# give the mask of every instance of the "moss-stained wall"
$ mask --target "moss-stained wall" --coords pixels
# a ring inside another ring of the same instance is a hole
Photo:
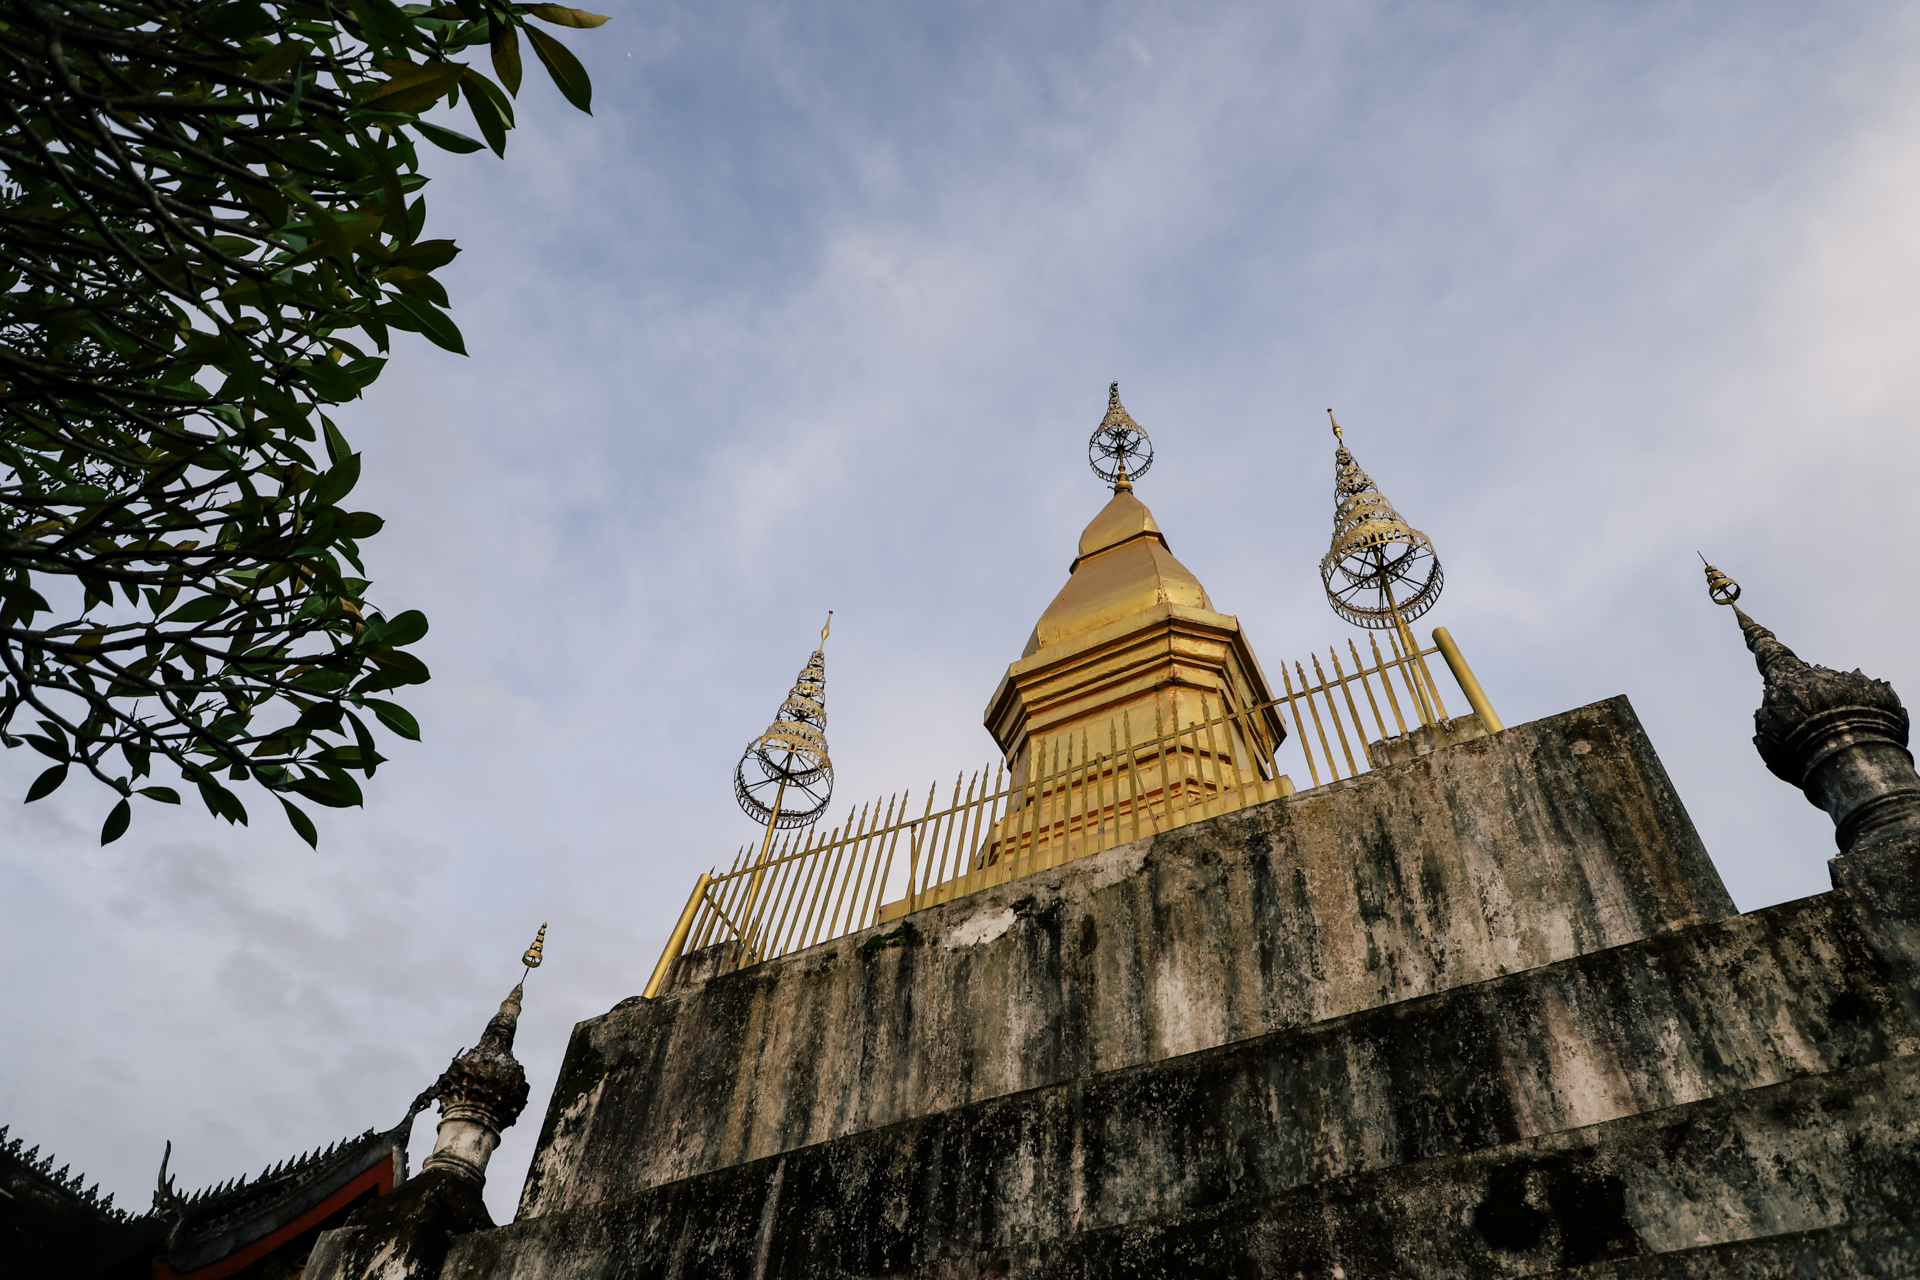
[[[1499,977],[1729,916],[1734,909],[1626,700],[1616,698],[1347,781],[1146,840],[916,914],[900,926],[867,931],[719,979],[687,982],[655,1001],[635,1001],[576,1028],[522,1200],[521,1217],[559,1213],[823,1142],[1192,1054]],[[1684,1050],[1668,1046],[1673,1068],[1640,1073],[1625,1059],[1597,1065],[1583,1048],[1525,1088],[1519,1076],[1488,1083],[1515,1118],[1538,1110],[1585,1124],[1628,1102],[1694,1097]],[[1593,992],[1544,987],[1527,1016],[1548,1027],[1581,1023]],[[1345,1144],[1394,1143],[1368,1113]],[[1460,1061],[1458,1088],[1501,1062]],[[1385,1044],[1365,1052],[1352,1069],[1395,1056]],[[1173,1190],[1182,1156],[1169,1150],[1162,1172]]]
[[[457,1245],[448,1277],[867,1276],[1347,1275],[1355,1277],[1528,1275],[1582,1263],[1825,1228],[1909,1211],[1920,1176],[1920,1033],[1837,895],[1826,895],[1434,995],[1099,1076],[994,1098],[477,1235]]]

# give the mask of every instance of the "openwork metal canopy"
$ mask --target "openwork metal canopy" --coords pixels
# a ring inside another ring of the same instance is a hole
[[[819,819],[831,800],[833,774],[825,731],[823,646],[829,634],[832,612],[821,631],[821,648],[814,651],[769,728],[748,745],[735,769],[736,800],[749,817],[773,830],[805,826]]]
[[[1404,624],[1424,614],[1438,601],[1443,585],[1442,569],[1429,537],[1407,523],[1363,470],[1345,445],[1342,429],[1329,408],[1328,413],[1336,439],[1336,507],[1332,544],[1319,569],[1330,605],[1338,615],[1363,628],[1403,630]]]
[[[1731,606],[1740,598],[1741,589],[1738,583],[1715,566],[1705,561],[1702,555],[1710,598],[1717,604]]]
[[[1094,473],[1117,492],[1131,490],[1131,480],[1145,474],[1151,466],[1153,454],[1150,438],[1124,408],[1118,394],[1118,383],[1110,384],[1108,410],[1088,442],[1089,465]]]

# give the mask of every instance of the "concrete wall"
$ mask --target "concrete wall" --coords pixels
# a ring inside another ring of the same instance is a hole
[[[1733,907],[1628,704],[1616,698],[1287,799],[1120,848],[736,974],[683,986],[652,1002],[633,1001],[576,1028],[523,1196],[520,1217],[559,1213],[680,1179],[1028,1091],[1141,1066],[1518,972],[1731,915]],[[1512,1104],[1597,1118],[1620,1089],[1687,1097],[1686,1073],[1622,1086],[1573,1063],[1574,1090],[1542,1083],[1542,1100]],[[1579,1021],[1588,992],[1540,996],[1539,1018]]]
[[[1920,1182],[1914,1066],[1920,1031],[1835,894],[1461,988],[1151,1064],[971,1104],[468,1238],[448,1275],[575,1279],[677,1275],[999,1275],[1016,1262],[1018,1275],[1231,1274],[1230,1265],[1258,1259],[1291,1276],[1297,1264],[1344,1265],[1352,1276],[1525,1274],[1598,1258],[1829,1226],[1900,1209],[1899,1189]],[[1768,1093],[1795,1080],[1824,1082],[1799,1095]]]

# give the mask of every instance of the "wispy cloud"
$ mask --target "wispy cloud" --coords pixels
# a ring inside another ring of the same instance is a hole
[[[28,809],[0,805],[0,921],[15,951],[0,1112],[137,1200],[168,1137],[187,1181],[211,1181],[392,1118],[484,1024],[535,924],[554,921],[519,1043],[542,1108],[570,1024],[639,989],[692,876],[753,835],[728,794],[734,753],[764,725],[832,606],[828,701],[843,802],[947,776],[991,753],[979,716],[1101,501],[1082,454],[1113,377],[1160,451],[1141,493],[1221,608],[1239,614],[1269,664],[1341,637],[1313,573],[1330,527],[1329,403],[1385,491],[1438,542],[1449,584],[1441,610],[1510,722],[1629,692],[1743,907],[1824,889],[1827,821],[1762,770],[1745,736],[1758,685],[1728,618],[1704,601],[1695,547],[1744,580],[1752,609],[1809,657],[1920,689],[1903,547],[1914,542],[1920,276],[1920,32],[1904,6],[1642,4],[1548,8],[1491,2],[1417,5],[639,5],[573,40],[597,80],[592,120],[531,89],[507,161],[442,158],[432,219],[468,249],[447,276],[474,358],[410,344],[348,427],[367,457],[364,504],[390,517],[372,556],[382,598],[429,612],[423,745],[395,749],[359,813],[329,817],[314,855],[263,811],[244,833],[189,815],[146,815],[118,846],[94,847],[101,805],[74,786]],[[509,1215],[537,1122],[510,1133],[489,1196]],[[22,795],[34,765],[0,758],[0,793]]]

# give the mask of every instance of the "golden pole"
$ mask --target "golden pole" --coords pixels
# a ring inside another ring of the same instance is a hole
[[[783,776],[778,785],[775,804],[767,824],[767,832],[750,881],[748,898],[741,915],[742,920],[750,931],[755,931],[753,912],[779,817],[784,797],[786,780]],[[751,950],[753,944],[744,936],[740,941]]]
[[[1434,629],[1433,637],[1452,673],[1474,711],[1490,734],[1504,730],[1504,725],[1492,706],[1457,645],[1445,627]]]
[[[686,941],[697,908],[713,876],[707,873],[701,873],[663,953],[643,993],[643,998],[652,999],[656,997],[673,962],[678,959]]]

